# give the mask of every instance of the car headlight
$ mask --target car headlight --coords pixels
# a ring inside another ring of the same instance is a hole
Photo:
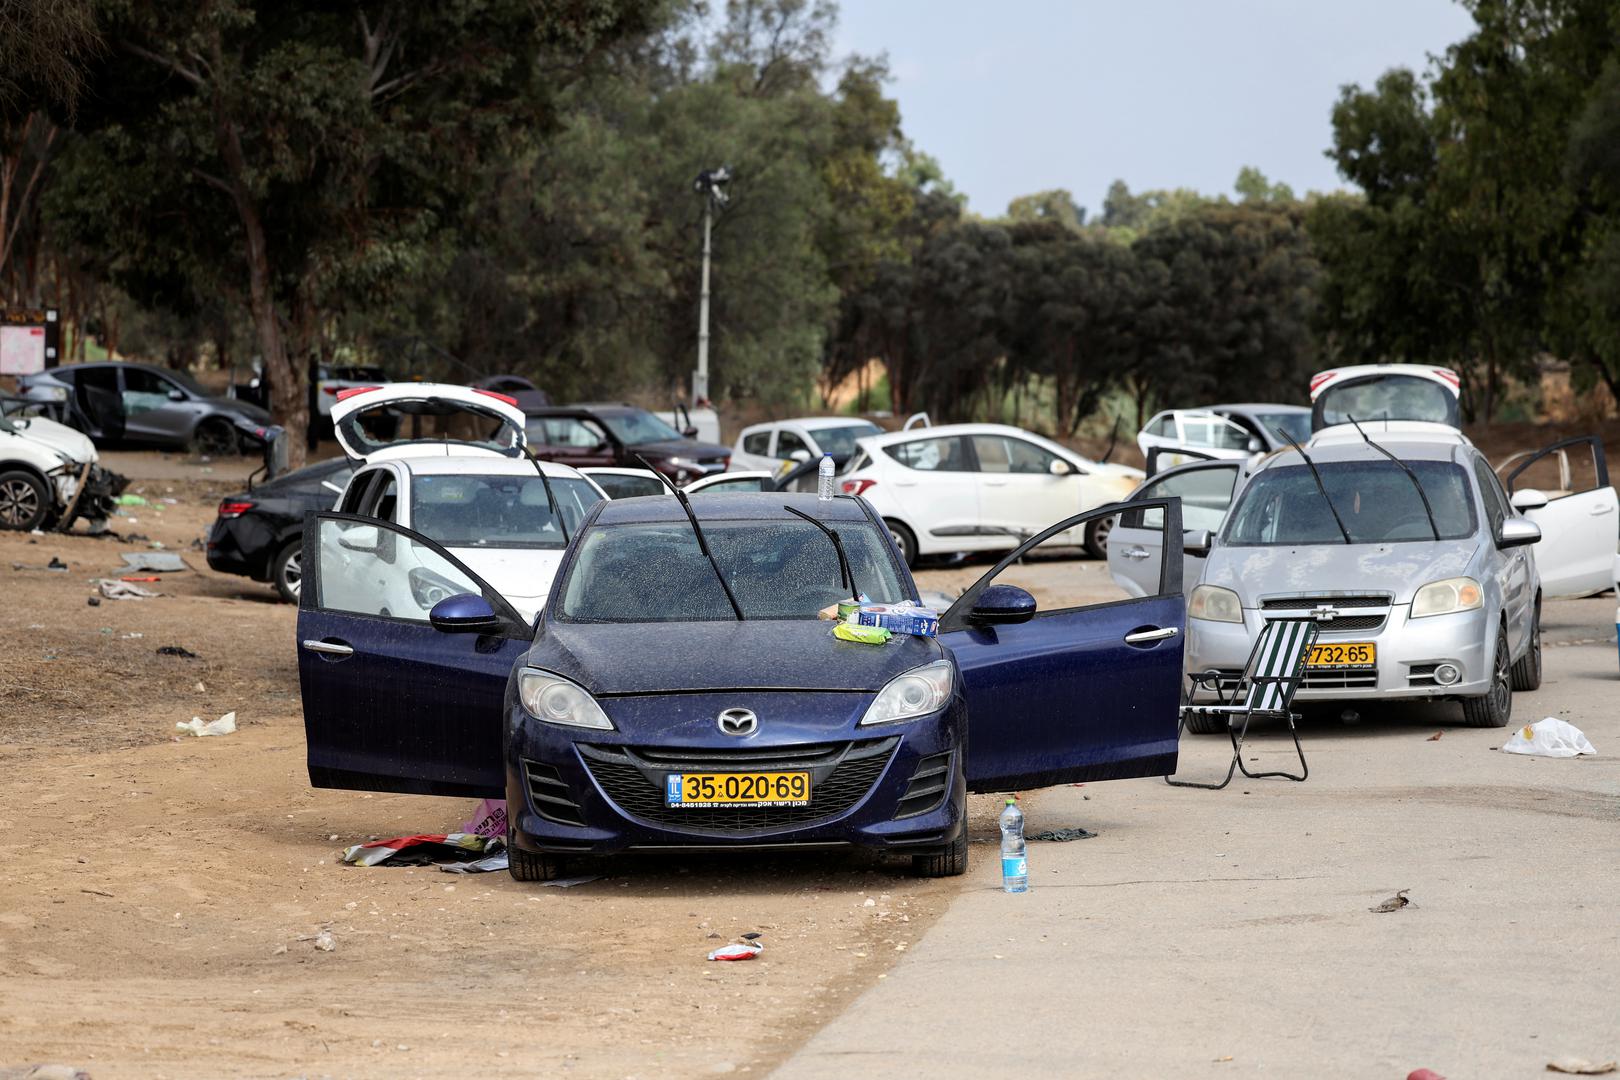
[[[1466,576],[1429,583],[1418,589],[1414,596],[1411,607],[1411,618],[1417,618],[1476,609],[1482,606],[1483,592],[1479,582]]]
[[[666,464],[673,467],[680,467],[696,463],[679,456],[672,456],[665,459]]]
[[[466,593],[468,589],[428,569],[417,567],[410,570],[407,576],[413,598],[422,610],[429,611],[440,601],[449,597]]]
[[[953,692],[954,664],[949,660],[940,660],[913,669],[894,678],[882,688],[860,721],[861,726],[905,720],[938,711],[948,703]]]
[[[1242,624],[1244,620],[1240,597],[1234,591],[1213,585],[1198,585],[1190,594],[1187,611],[1189,618]]]
[[[519,673],[518,694],[524,709],[533,717],[553,724],[602,730],[615,730],[612,723],[589,693],[573,682],[553,673],[535,668],[522,668]]]

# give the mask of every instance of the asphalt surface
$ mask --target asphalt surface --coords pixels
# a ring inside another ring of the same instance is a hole
[[[1101,834],[1094,840],[1030,844],[1031,892],[1002,894],[993,844],[975,844],[967,886],[922,941],[773,1075],[783,1080],[862,1076],[1402,1077],[1423,1066],[1451,1078],[1540,1076],[1555,1058],[1572,1055],[1603,1063],[1620,1056],[1620,715],[1613,706],[1619,681],[1612,597],[1547,605],[1544,686],[1514,697],[1515,726],[1558,715],[1586,731],[1598,757],[1556,760],[1499,753],[1512,729],[1465,729],[1458,709],[1363,710],[1358,724],[1314,715],[1302,727],[1311,773],[1307,783],[1237,780],[1223,792],[1174,789],[1154,779],[1051,789],[1029,800],[1027,831],[1079,825]],[[1183,745],[1182,776],[1224,773],[1224,738],[1188,736]],[[1269,731],[1249,739],[1250,769],[1284,767],[1292,754],[1285,732]],[[1409,906],[1383,914],[1370,909],[1406,889]]]

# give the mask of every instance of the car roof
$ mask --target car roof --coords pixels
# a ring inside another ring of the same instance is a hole
[[[825,502],[813,493],[767,492],[755,493],[698,494],[690,496],[690,503],[699,521],[778,520],[794,518],[783,507],[790,506],[823,521],[854,523],[870,521],[864,508],[855,498],[839,497]],[[686,522],[687,518],[679,502],[673,496],[665,495],[616,500],[603,504],[595,521],[597,526],[635,523]]]
[[[1309,415],[1311,411],[1310,407],[1289,404],[1267,403],[1242,403],[1238,404],[1219,404],[1206,407],[1209,411],[1216,412],[1263,413],[1293,413]]]
[[[577,403],[565,405],[539,406],[526,410],[526,415],[533,417],[559,416],[563,417],[580,414],[617,415],[633,412],[643,412],[648,411],[637,406],[621,403]]]
[[[918,439],[980,434],[999,434],[1040,440],[1044,443],[1051,443],[1049,439],[1029,431],[1009,425],[986,423],[957,423],[870,435],[858,441],[881,446]]]
[[[546,476],[556,478],[582,478],[578,470],[565,464],[547,461],[539,462],[526,458],[510,458],[491,455],[476,455],[382,459],[402,467],[413,475],[494,475],[535,476],[538,463]]]

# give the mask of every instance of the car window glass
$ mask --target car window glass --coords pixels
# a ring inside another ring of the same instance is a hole
[[[415,442],[474,446],[516,456],[521,435],[514,423],[496,412],[471,404],[439,399],[393,401],[358,409],[337,422],[342,438],[361,455],[369,454],[386,446]]]
[[[665,485],[655,476],[649,473],[644,475],[606,474],[593,474],[592,477],[607,494],[610,499],[619,499],[659,495],[667,492]]]
[[[169,397],[170,391],[179,389],[176,385],[156,373],[143,368],[127,367],[123,369],[124,383],[122,398],[125,414],[133,416],[169,406],[173,403]]]
[[[1264,428],[1270,442],[1288,442],[1276,433],[1280,427],[1287,436],[1302,444],[1310,438],[1310,414],[1306,412],[1263,414],[1257,418]]]
[[[338,508],[343,513],[360,513],[362,505],[367,505],[366,495],[369,488],[378,481],[379,477],[383,474],[383,469],[360,472],[347,486]]]
[[[744,477],[744,478],[721,480],[705,485],[694,494],[704,495],[714,493],[726,493],[749,492],[756,493],[766,490],[764,479],[758,477]]]
[[[1183,420],[1184,440],[1190,446],[1214,449],[1246,449],[1249,436],[1244,430],[1231,422],[1219,417],[1208,416],[1187,418]]]
[[[364,512],[386,521],[394,521],[397,498],[397,486],[395,478],[391,473],[383,473],[381,479],[374,484],[373,490],[368,499],[369,508]]]
[[[922,471],[959,472],[973,471],[962,439],[955,437],[938,437],[921,439],[890,445],[883,448],[885,453],[903,466]]]
[[[988,473],[1010,473],[1050,475],[1052,463],[1056,460],[1056,456],[1024,440],[1001,435],[973,435],[973,444],[980,471]]]
[[[1264,469],[1250,481],[1232,509],[1221,542],[1229,546],[1328,543],[1344,542],[1332,510],[1336,510],[1353,543],[1371,543],[1433,540],[1433,534],[1421,498],[1407,473],[1389,461],[1317,462],[1317,469],[1332,501],[1331,511],[1308,468],[1301,464]],[[1416,460],[1407,463],[1424,488],[1442,539],[1461,539],[1474,535],[1475,517],[1469,476],[1460,466],[1444,461]]]
[[[601,425],[592,420],[572,417],[549,417],[539,421],[530,421],[529,430],[533,436],[536,424],[540,426],[541,440],[547,445],[586,449],[592,449],[608,441],[606,433]]]
[[[344,520],[319,521],[319,562],[317,606],[322,610],[378,615],[425,623],[433,606],[449,596],[482,592],[476,582],[459,567],[429,547],[382,525]]]
[[[767,429],[761,431],[751,432],[743,437],[743,449],[745,453],[762,456],[768,454],[771,431]]]
[[[793,432],[786,430],[781,430],[778,435],[777,447],[775,456],[779,458],[788,458],[796,451],[801,451],[809,455],[810,450],[802,438]]]
[[[1149,435],[1171,437],[1175,436],[1175,423],[1173,414],[1164,414],[1149,423],[1148,430]]]
[[[662,441],[680,440],[682,436],[672,427],[646,410],[633,410],[621,413],[608,413],[601,416],[602,421],[623,444],[630,445]]]
[[[1192,470],[1159,478],[1145,485],[1136,497],[1143,500],[1170,497],[1181,497],[1183,530],[1219,530],[1230,502],[1238,471],[1235,466]],[[1124,527],[1162,529],[1164,513],[1163,508],[1151,507],[1122,513],[1119,524]]]
[[[847,426],[820,428],[816,429],[813,434],[822,451],[840,457],[853,453],[857,439],[881,433],[882,429],[868,421]]]
[[[568,620],[630,622],[728,621],[735,616],[711,566],[698,547],[691,527],[683,521],[599,526],[584,533],[562,588],[561,615]],[[705,523],[704,533],[747,619],[816,619],[818,611],[844,597],[839,560],[829,538],[813,525],[796,519]],[[868,522],[834,522],[860,590],[876,602],[896,602],[905,596],[885,536]]]
[[[1076,557],[1076,549],[1057,546],[1054,542],[1029,549],[1020,560],[1004,568],[991,579],[991,584],[1016,586],[1031,594],[1037,604],[1036,618],[1085,609],[1129,599],[1130,595],[1107,575],[1094,572],[1096,564]],[[970,566],[950,572],[951,578],[942,574],[935,580],[950,594],[958,593],[976,581],[984,569]],[[1141,564],[1156,576],[1160,565],[1157,556]],[[1076,529],[1083,534],[1087,523],[1083,521]],[[1155,527],[1162,537],[1162,522]]]
[[[1594,444],[1590,442],[1581,442],[1550,452],[1519,459],[1512,464],[1511,469],[1523,469],[1512,478],[1512,489],[1516,491],[1528,488],[1540,490],[1552,501],[1600,487]]]
[[[1476,459],[1475,464],[1476,481],[1478,484],[1489,524],[1493,537],[1500,538],[1502,526],[1505,519],[1511,512],[1494,474],[1483,460]]]
[[[564,528],[570,536],[577,529],[589,508],[601,499],[585,480],[562,477],[550,477],[550,497],[540,476],[445,474],[413,476],[411,488],[411,528],[447,547],[530,548],[561,548],[566,544]],[[561,518],[561,526],[551,504],[553,498]]]
[[[1458,398],[1445,386],[1430,379],[1408,375],[1391,374],[1358,379],[1342,384],[1332,384],[1321,392],[1314,407],[1321,416],[1323,426],[1348,423],[1352,417],[1362,423],[1384,420],[1406,420],[1432,422],[1456,425]]]

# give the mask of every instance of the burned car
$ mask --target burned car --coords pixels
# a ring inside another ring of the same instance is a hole
[[[917,588],[880,518],[864,500],[773,492],[626,499],[598,503],[574,536],[533,625],[443,546],[400,526],[336,512],[318,514],[307,530],[297,638],[311,783],[316,786],[507,799],[511,873],[520,880],[552,879],[572,857],[643,851],[864,847],[910,857],[915,871],[930,876],[962,874],[967,862],[965,794],[1174,772],[1185,607],[1175,560],[1152,596],[1091,607],[1040,609],[1031,593],[997,580],[1033,547],[1120,508],[1109,505],[1057,523],[1009,553],[940,616],[937,636],[900,636],[882,646],[840,640],[817,612],[853,593],[878,601],[917,600]],[[459,585],[459,593],[430,606],[412,597],[410,577],[423,569]],[[1168,530],[1179,536],[1179,504],[1160,500]]]

